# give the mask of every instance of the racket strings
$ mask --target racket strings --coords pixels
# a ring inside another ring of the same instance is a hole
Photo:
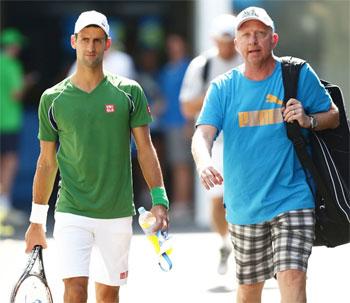
[[[49,303],[51,302],[48,291],[46,286],[40,278],[36,276],[28,276],[22,283],[19,288],[15,297],[14,303]]]

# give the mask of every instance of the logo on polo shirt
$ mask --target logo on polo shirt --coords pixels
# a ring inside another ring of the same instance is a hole
[[[126,272],[122,272],[121,271],[120,276],[121,281],[122,279],[126,279],[128,276],[128,271],[124,271]]]
[[[115,110],[115,105],[113,104],[105,104],[105,111],[108,113],[113,113]]]

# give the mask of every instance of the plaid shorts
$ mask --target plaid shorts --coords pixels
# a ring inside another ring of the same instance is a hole
[[[303,209],[286,212],[279,215],[271,220],[260,224],[242,225],[236,225],[230,224],[229,228],[234,248],[236,265],[236,276],[239,284],[252,284],[262,282],[275,276],[275,273],[290,269],[295,269],[306,272],[309,258],[312,249],[314,236],[314,209]]]

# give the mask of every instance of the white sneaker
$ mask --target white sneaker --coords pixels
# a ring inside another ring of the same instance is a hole
[[[232,250],[230,247],[224,246],[220,249],[220,259],[218,269],[218,273],[221,275],[223,275],[227,273],[228,269],[228,259],[230,255]]]
[[[5,222],[11,225],[18,226],[23,226],[27,224],[28,224],[28,214],[25,212],[24,211],[13,208],[10,208],[7,213],[5,220]]]
[[[7,209],[0,206],[0,238],[3,237],[11,237],[14,233],[15,231],[13,226],[4,224],[4,222],[6,219],[8,214],[8,210]]]

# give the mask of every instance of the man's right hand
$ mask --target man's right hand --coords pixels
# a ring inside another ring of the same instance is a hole
[[[47,244],[46,237],[42,224],[31,223],[28,228],[25,235],[26,248],[25,251],[26,253],[30,253],[33,249],[35,245],[39,245],[43,247],[43,248],[47,248]]]
[[[198,172],[201,182],[206,189],[208,190],[216,185],[222,185],[223,181],[223,178],[219,171],[217,170],[212,166],[206,166],[201,168],[200,169],[199,167]]]

